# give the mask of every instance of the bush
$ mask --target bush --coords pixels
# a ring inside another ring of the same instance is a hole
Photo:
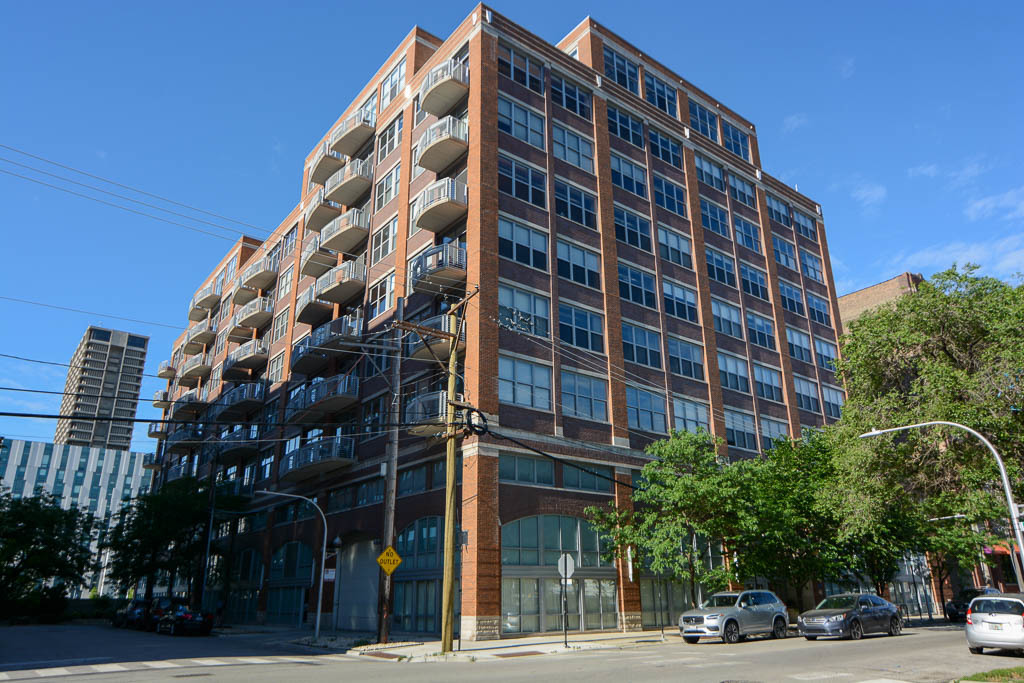
[[[33,622],[42,623],[57,623],[65,616],[68,602],[63,586],[54,586],[37,588],[31,591],[22,598],[4,603],[0,608],[2,615],[17,623]]]

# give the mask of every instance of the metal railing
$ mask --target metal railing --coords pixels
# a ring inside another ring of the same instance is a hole
[[[187,468],[184,464],[179,464],[173,466],[168,469],[166,477],[167,481],[173,481],[189,475]]]
[[[420,152],[437,140],[447,137],[455,138],[468,144],[468,125],[460,119],[449,115],[442,118],[438,121],[427,128],[425,132],[421,135],[417,143],[417,147]]]
[[[369,213],[360,209],[353,208],[347,211],[343,214],[333,219],[324,227],[320,233],[320,243],[326,242],[332,236],[341,231],[351,228],[358,228],[364,230],[369,230],[370,218]]]
[[[307,466],[332,460],[353,460],[354,446],[354,439],[350,437],[335,436],[320,439],[289,452],[282,461],[279,468],[279,476],[283,476],[289,473]]]
[[[337,171],[328,178],[324,185],[323,190],[324,194],[329,194],[332,189],[341,183],[358,176],[370,181],[373,179],[373,159],[371,157],[363,160],[352,160],[341,169]],[[338,206],[333,201],[331,205]]]
[[[208,354],[202,353],[203,354],[198,354],[187,359],[184,363],[182,369],[182,373],[185,374],[191,370],[201,366],[210,366],[210,359]]]
[[[168,428],[166,423],[158,422],[151,422],[148,426],[147,433],[150,438],[158,438],[156,439],[164,438],[167,434]]]
[[[449,243],[436,246],[428,249],[418,256],[411,266],[410,271],[410,276],[412,283],[424,276],[441,269],[454,268],[465,270],[467,266],[467,250],[455,243]]]
[[[158,367],[158,374],[163,373],[168,370],[172,370],[176,375],[177,369],[173,362],[169,360],[161,361]]]
[[[449,201],[465,205],[468,205],[468,190],[466,184],[451,178],[443,178],[427,186],[417,197],[413,206],[413,212],[414,219],[435,204]]]
[[[206,333],[211,333],[216,334],[217,326],[217,321],[209,320],[210,321],[201,322],[188,329],[186,340],[187,343],[192,341],[201,334]]]
[[[366,268],[365,255],[350,261],[346,261],[336,266],[318,278],[316,282],[316,294],[320,294],[331,285],[349,280],[353,280],[365,283],[367,270]]]
[[[273,300],[269,297],[259,297],[248,303],[235,313],[232,319],[232,327],[250,327],[250,325],[243,324],[239,321],[260,311],[268,313],[273,313]]]
[[[226,357],[223,366],[225,370],[238,362],[238,361],[254,355],[269,355],[270,343],[263,339],[254,339],[243,344],[229,353]]]
[[[408,424],[423,424],[427,425],[441,422],[447,417],[448,401],[446,391],[434,391],[415,396],[406,402],[404,422]]]
[[[331,133],[330,144],[332,146],[341,137],[358,125],[365,125],[375,129],[375,123],[376,113],[366,110],[360,109],[344,119],[335,130]]]
[[[280,261],[280,256],[276,254],[274,255],[267,255],[254,262],[243,271],[238,280],[241,286],[246,286],[245,283],[250,279],[262,272],[277,272]]]
[[[426,93],[438,83],[443,80],[451,78],[460,82],[468,85],[469,81],[469,69],[468,65],[460,61],[450,60],[430,70],[420,87],[418,94],[421,102],[422,102]]]
[[[331,150],[330,143],[325,141],[321,146],[312,160],[309,166],[310,170],[314,169],[321,160],[326,157],[331,157],[343,163],[347,162],[347,158],[343,155]]]
[[[359,387],[359,378],[354,375],[338,375],[309,385],[301,392],[290,398],[287,408],[287,412],[289,417],[295,413],[307,409],[328,398],[339,396],[350,396],[358,399]]]

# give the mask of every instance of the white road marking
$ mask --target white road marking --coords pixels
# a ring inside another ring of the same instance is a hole
[[[341,662],[348,662],[352,660],[347,657],[340,655],[325,655],[323,656],[319,656],[319,659],[326,660]]]
[[[239,657],[235,659],[237,662],[247,664],[270,664],[274,662],[271,660],[254,657]]]
[[[811,681],[816,680],[823,680],[840,677],[851,677],[854,675],[850,673],[818,672],[808,672],[806,673],[790,675],[789,677],[797,680]]]
[[[279,661],[284,661],[298,663],[314,663],[316,660],[309,658],[296,657],[280,656],[276,658]]]
[[[8,680],[9,677],[7,673],[1,672],[0,673],[0,680]]]
[[[142,661],[141,664],[148,667],[156,669],[165,668],[177,668],[182,665],[167,661]]]
[[[36,669],[35,672],[38,677],[51,677],[69,675],[68,669],[64,668],[54,668],[50,669]]]
[[[114,672],[123,671],[127,670],[126,667],[116,664],[111,663],[109,664],[102,664],[92,665],[92,670],[99,672]]]
[[[227,665],[227,662],[222,661],[215,659],[191,659],[190,661],[194,662],[202,666],[220,666]]]

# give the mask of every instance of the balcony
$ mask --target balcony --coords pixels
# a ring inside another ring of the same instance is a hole
[[[316,283],[314,283],[298,296],[296,301],[295,318],[297,323],[315,324],[321,321],[333,312],[333,305],[327,302],[319,300],[316,295]]]
[[[349,437],[334,436],[317,440],[288,453],[280,464],[278,474],[281,481],[295,481],[323,474],[327,474],[347,468],[355,462],[354,453],[354,440]]]
[[[246,303],[255,297],[255,290],[265,290],[276,280],[280,259],[279,255],[268,255],[253,263],[243,271],[239,278],[239,287],[235,292],[235,303]],[[252,297],[247,292],[243,294],[243,290],[252,290]],[[238,301],[239,297],[249,297],[244,301]]]
[[[336,152],[331,149],[329,144],[325,141],[321,146],[310,165],[309,176],[309,180],[314,183],[322,185],[326,179],[342,168],[347,163],[347,158],[343,155]]]
[[[365,256],[341,263],[317,279],[315,284],[317,298],[335,303],[344,303],[357,296],[361,296],[365,288],[366,274]]]
[[[213,413],[213,419],[221,421],[230,421],[241,417],[264,405],[266,390],[266,384],[255,382],[240,385],[223,394],[212,409]]]
[[[216,485],[216,496],[222,496],[252,497],[254,494],[254,481],[246,481],[241,478],[237,478],[232,480],[222,481]]]
[[[205,320],[208,316],[210,309],[215,308],[220,301],[221,295],[221,286],[217,283],[211,283],[197,292],[191,301],[189,306],[188,319],[194,321],[200,321]]]
[[[375,112],[360,110],[350,115],[332,132],[329,146],[336,153],[350,156],[354,155],[371,139],[375,132]]]
[[[153,470],[157,470],[161,469],[161,459],[155,454],[144,454],[142,464],[143,469]],[[152,427],[153,423],[149,426]]]
[[[467,96],[469,88],[469,69],[467,64],[453,60],[431,69],[421,86],[419,92],[420,108],[439,117],[446,114],[462,99]]]
[[[434,435],[444,431],[448,408],[447,391],[435,391],[414,396],[406,403],[404,423],[411,434],[422,436]],[[455,400],[461,400],[461,395],[457,395]]]
[[[324,228],[330,221],[342,214],[343,210],[342,206],[326,198],[322,187],[310,201],[304,210],[304,224],[307,231],[313,231],[318,232]]]
[[[188,472],[187,467],[183,464],[179,464],[169,468],[167,472],[166,479],[168,482],[177,480],[186,476],[190,476]]]
[[[304,245],[300,259],[300,271],[302,275],[317,277],[321,276],[337,264],[338,258],[337,254],[320,246],[320,235],[315,235]]]
[[[344,167],[329,178],[324,185],[324,199],[346,206],[350,206],[371,188],[373,180],[373,160],[372,156],[364,160],[352,160]]]
[[[359,396],[359,378],[353,375],[341,375],[309,384],[302,392],[291,397],[287,406],[286,421],[298,421],[314,419],[343,410],[358,402]]]
[[[217,334],[217,321],[209,320],[194,325],[187,330],[185,342],[183,346],[183,352],[187,355],[193,355],[202,352],[204,347],[214,342]]]
[[[273,315],[273,301],[268,297],[260,297],[247,304],[234,314],[229,325],[229,338],[234,341],[247,340],[252,338],[252,331],[260,329],[269,323]]]
[[[164,409],[170,407],[171,403],[170,392],[166,390],[155,390],[152,400],[152,403],[155,408]]]
[[[293,345],[291,357],[291,368],[293,372],[309,375],[326,366],[330,351],[342,352],[346,344],[360,339],[362,330],[362,317],[349,315],[336,319],[318,327],[309,335]]]
[[[369,213],[360,209],[351,209],[330,221],[320,232],[320,247],[344,253],[350,252],[368,237],[370,220]]]
[[[147,433],[149,438],[160,439],[164,438],[168,435],[169,427],[167,423],[162,421],[160,422],[152,422],[148,424]]]
[[[452,338],[454,337],[455,329],[451,328],[448,315],[439,315],[417,323],[420,328],[426,328],[422,334],[414,334],[408,346],[408,354],[411,359],[424,360],[436,358],[440,360],[445,360],[449,357]],[[464,328],[456,344],[456,353],[461,353],[465,347],[465,331]],[[430,329],[437,330],[440,334],[436,336],[429,334]]]
[[[265,366],[269,358],[270,346],[269,341],[254,339],[243,344],[228,354],[223,364],[222,375],[225,380],[243,379],[248,377],[248,370]]]
[[[468,192],[465,184],[452,178],[444,178],[433,183],[425,188],[415,200],[412,211],[417,228],[433,232],[441,232],[447,228],[455,221],[466,216],[468,208]]]
[[[455,161],[468,151],[468,128],[466,122],[451,116],[446,116],[433,124],[422,134],[417,143],[418,157],[418,165],[425,169],[439,173],[451,166]]]
[[[171,406],[170,419],[175,420],[194,418],[206,408],[206,401],[202,398],[198,390],[194,389],[187,392],[174,401]]]
[[[204,430],[198,425],[180,425],[178,428],[168,434],[165,443],[165,449],[170,452],[183,451],[188,451],[201,445],[205,438]]]
[[[177,372],[175,365],[170,361],[166,360],[160,362],[157,374],[158,377],[164,379],[174,379]]]
[[[219,454],[226,456],[236,456],[253,454],[259,451],[260,444],[259,439],[259,427],[252,425],[243,425],[242,427],[223,436],[218,441],[220,448]]]
[[[180,382],[191,381],[196,381],[200,378],[208,376],[212,367],[210,358],[208,354],[198,354],[187,359],[183,364]]]
[[[465,287],[467,273],[467,250],[454,242],[433,247],[420,254],[411,265],[409,275],[411,288],[414,292],[434,295],[452,289]]]

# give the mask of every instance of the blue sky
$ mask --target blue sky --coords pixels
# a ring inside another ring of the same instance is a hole
[[[957,261],[978,261],[986,273],[1009,279],[1024,266],[1024,96],[1020,95],[1024,62],[1019,46],[1024,8],[1018,3],[867,2],[851,6],[834,3],[631,3],[518,1],[491,5],[547,40],[558,41],[588,13],[756,124],[764,168],[822,204],[839,293],[849,292],[909,269],[929,275]],[[471,3],[382,2],[7,3],[0,32],[0,143],[244,222],[271,230],[298,200],[304,156],[414,23],[443,37],[471,11]],[[0,294],[174,326],[185,325],[187,301],[230,242],[137,216],[0,172],[0,223],[4,239]],[[1,301],[0,353],[66,362],[88,323],[128,329],[151,336],[147,373],[169,355],[174,329]],[[0,386],[62,391],[64,369],[0,359]],[[59,396],[0,391],[0,411],[57,412]],[[52,439],[53,422],[0,418],[0,435]],[[87,182],[94,182],[0,147],[0,157]],[[139,416],[156,417],[148,397],[165,382],[147,377]],[[71,185],[0,160],[0,169],[67,187]],[[153,450],[141,424],[134,448]],[[221,218],[199,217],[238,228]]]

